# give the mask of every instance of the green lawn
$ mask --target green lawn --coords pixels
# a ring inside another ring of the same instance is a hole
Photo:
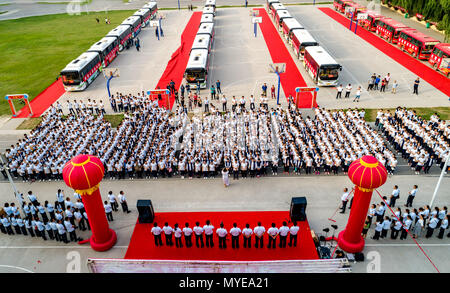
[[[93,12],[88,14],[76,15],[61,14],[31,17],[14,20],[8,20],[0,21],[0,50],[1,54],[0,71],[0,115],[10,114],[9,106],[3,97],[7,94],[27,93],[32,99],[52,83],[58,76],[60,71],[72,60],[88,49],[93,44],[128,17],[133,14],[134,10],[121,11]],[[106,14],[111,22],[110,26],[103,23]],[[95,17],[100,18],[100,24],[96,22]]]

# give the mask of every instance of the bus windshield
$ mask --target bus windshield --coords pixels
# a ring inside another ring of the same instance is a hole
[[[189,82],[204,81],[205,79],[205,73],[204,69],[190,69],[186,71],[186,80]]]
[[[428,51],[432,52],[431,51],[435,46],[435,45],[439,44],[437,42],[433,42],[431,43],[425,43],[424,50],[424,51]]]
[[[81,81],[81,79],[79,73],[80,72],[75,71],[73,72],[63,72],[62,75],[62,80],[64,85],[79,85]]]
[[[319,78],[322,80],[334,80],[338,79],[339,72],[339,68],[337,67],[321,67],[319,73]]]

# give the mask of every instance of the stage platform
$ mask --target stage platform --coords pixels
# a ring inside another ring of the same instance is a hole
[[[241,235],[240,240],[240,249],[232,249],[231,244],[231,235],[227,237],[227,249],[219,249],[217,235],[214,236],[214,248],[197,248],[195,245],[195,236],[192,237],[193,246],[187,249],[184,243],[184,236],[183,239],[183,248],[176,248],[175,245],[170,247],[165,245],[165,239],[162,235],[163,247],[156,247],[153,236],[150,231],[154,224],[136,224],[131,239],[124,259],[178,260],[198,260],[221,261],[253,261],[298,260],[311,260],[318,259],[318,255],[312,237],[308,221],[298,222],[300,229],[298,239],[297,247],[278,248],[279,240],[277,238],[277,247],[274,249],[267,249],[268,239],[267,232],[264,236],[264,248],[255,249],[254,244],[254,236],[252,236],[252,248],[243,248],[243,239]],[[209,219],[216,230],[219,226],[222,221],[228,233],[235,221],[239,228],[243,229],[248,222],[253,230],[259,220],[267,231],[273,221],[279,229],[283,221],[288,222],[288,226],[292,225],[289,221],[289,212],[283,211],[264,211],[262,212],[187,212],[155,213],[155,220],[161,228],[167,221],[172,229],[177,222],[182,229],[187,221],[192,229],[195,225],[195,222],[199,221],[201,226],[205,225],[205,221]]]

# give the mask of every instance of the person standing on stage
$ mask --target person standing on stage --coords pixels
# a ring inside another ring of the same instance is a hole
[[[175,244],[177,248],[181,248],[183,247],[181,239],[182,235],[182,231],[179,227],[178,223],[176,223],[173,230],[174,232]]]
[[[172,235],[173,229],[169,226],[167,221],[162,229],[165,235],[166,243],[167,246],[173,246]]]
[[[239,237],[241,234],[241,229],[237,227],[237,223],[233,223],[233,228],[230,229],[230,233],[232,237],[232,248],[239,248]]]
[[[157,246],[163,246],[162,240],[161,239],[161,235],[162,229],[158,226],[157,222],[154,222],[154,226],[151,230],[151,234],[152,233],[154,237],[156,247]]]
[[[292,246],[292,242],[294,242],[294,247],[298,246],[297,245],[297,237],[299,230],[299,226],[297,226],[297,222],[295,221],[293,221],[293,226],[290,227],[290,240],[288,245],[291,247]]]
[[[251,229],[249,224],[247,223],[245,227],[242,231],[244,242],[244,248],[251,248],[251,237],[253,233],[252,229]]]
[[[261,248],[263,248],[263,236],[265,233],[266,232],[265,227],[261,226],[261,222],[258,222],[257,226],[255,227],[253,231],[255,235],[255,248],[258,248],[258,246]]]
[[[186,247],[191,247],[192,245],[192,236],[193,230],[189,227],[189,223],[186,222],[185,224],[185,228],[183,228],[183,235],[184,233]]]
[[[203,229],[205,233],[205,237],[206,247],[210,247],[212,248],[214,246],[213,239],[214,226],[210,224],[210,220],[207,220],[206,223],[206,225],[204,225]]]
[[[220,223],[220,228],[216,230],[216,234],[218,235],[219,241],[219,248],[222,249],[222,248],[225,249],[226,247],[226,237],[228,233],[226,229],[224,228],[224,224],[222,223]]]
[[[275,223],[272,223],[271,228],[268,229],[269,241],[268,248],[276,248],[276,239],[279,233],[278,227],[277,229]]]
[[[286,221],[284,221],[282,226],[279,229],[279,233],[280,237],[279,246],[280,248],[284,248],[286,247],[287,237],[288,234],[290,229],[289,228]]]
[[[204,247],[203,236],[203,232],[204,232],[203,228],[199,226],[201,224],[198,222],[196,222],[196,226],[193,229],[195,236],[196,240],[196,244],[197,248],[201,246],[202,249]],[[201,245],[198,244],[200,243]]]

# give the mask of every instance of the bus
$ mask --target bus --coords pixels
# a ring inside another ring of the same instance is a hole
[[[117,37],[105,37],[91,46],[91,48],[86,52],[97,52],[100,56],[102,60],[102,65],[103,67],[107,67],[118,55],[119,47],[119,41]]]
[[[296,53],[298,58],[303,61],[305,50],[305,48],[311,46],[319,46],[319,44],[307,30],[303,29],[294,29],[290,34],[289,41],[291,45]]]
[[[185,73],[185,80],[189,83],[191,88],[197,88],[197,82],[201,83],[200,84],[200,88],[206,88],[208,71],[209,67],[209,53],[207,49],[196,49],[191,51]]]
[[[151,17],[152,17],[150,9],[144,8],[138,10],[132,15],[134,16],[138,16],[142,19],[141,20],[142,27],[145,27],[149,25]]]
[[[388,41],[389,42],[396,44],[401,31],[405,30],[406,29],[410,29],[410,28],[402,23],[397,21],[390,18],[383,18],[379,20],[377,25],[376,32],[380,37]]]
[[[288,41],[293,30],[304,29],[304,27],[294,18],[287,18],[282,20],[282,29],[284,36]]]
[[[374,11],[367,11],[368,16],[367,19],[358,20],[358,24],[369,31],[375,32],[378,24],[378,21],[383,18],[384,18],[384,16]]]
[[[207,0],[205,4],[205,7],[209,7],[213,8],[214,12],[214,16],[216,12],[216,1],[214,0]]]
[[[202,14],[202,16],[200,22],[201,24],[208,23],[214,23],[214,20],[212,15],[210,14]]]
[[[95,79],[100,73],[102,61],[99,54],[96,52],[85,52],[77,58],[69,63],[60,73],[65,91],[82,91],[86,89]]]
[[[304,61],[305,68],[312,78],[315,83],[319,86],[334,86],[338,85],[339,71],[342,71],[342,66],[335,61],[321,46],[310,46],[305,48]]]
[[[214,27],[214,23],[204,23],[202,24],[201,24],[198,30],[197,35],[201,35],[206,34],[210,36],[213,42],[214,40],[215,32]]]
[[[215,16],[215,9],[214,11],[213,7],[204,7],[203,10],[203,14],[213,14],[211,15]]]
[[[275,16],[276,21],[278,28],[281,28],[282,22],[285,19],[292,19],[292,17],[290,13],[286,10],[277,10]]]
[[[275,17],[277,10],[287,10],[283,4],[279,3],[273,3],[271,6],[270,13],[271,13],[273,17]]]
[[[279,0],[267,0],[267,7],[266,7],[269,13],[271,11],[272,7],[272,5],[276,3],[280,3]]]
[[[346,7],[349,3],[353,3],[353,1],[347,0],[334,0],[333,5],[335,10],[341,12],[341,13],[345,13],[345,9]]]
[[[149,2],[142,7],[142,8],[147,9],[151,10],[150,11],[151,17],[151,19],[154,19],[156,16],[158,10],[157,5],[157,3],[152,1],[153,2]]]
[[[438,40],[428,36],[418,31],[413,29],[403,30],[400,34],[397,45],[403,51],[407,52],[414,57],[423,60],[427,60],[429,59],[434,48],[439,42]]]
[[[430,57],[429,62],[435,69],[443,73],[448,77],[449,77],[450,69],[450,44],[448,43],[440,43],[435,46],[433,51]]]
[[[140,33],[142,24],[141,23],[141,18],[138,16],[130,16],[122,22],[122,25],[127,25],[131,26],[132,30],[132,38],[134,38]]]
[[[357,15],[362,12],[364,12],[368,9],[366,7],[357,3],[351,2],[347,4],[347,5],[345,8],[345,16],[348,18],[352,18],[353,20],[357,20]]]
[[[212,48],[212,41],[211,37],[207,34],[197,34],[195,38],[192,46],[191,51],[197,49],[207,49],[209,52]]]
[[[127,25],[119,25],[114,29],[109,32],[106,36],[107,37],[114,37],[118,38],[119,42],[119,51],[123,51],[126,45],[127,41],[131,38],[132,38],[132,30],[131,26]]]

